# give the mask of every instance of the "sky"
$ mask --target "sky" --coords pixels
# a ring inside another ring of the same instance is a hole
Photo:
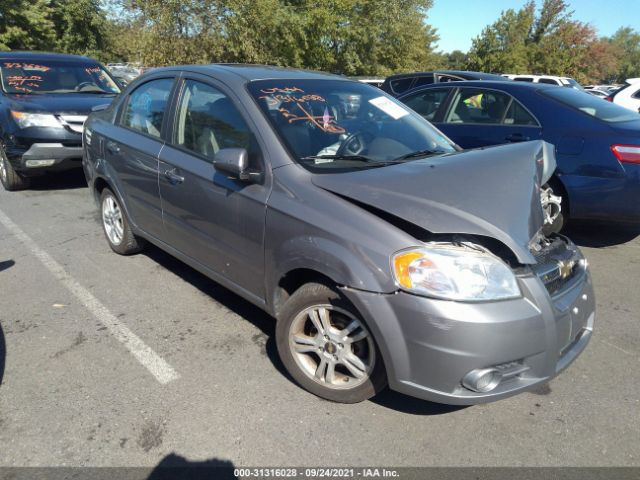
[[[434,0],[434,7],[429,10],[427,22],[437,29],[440,39],[437,50],[448,52],[458,49],[467,52],[471,46],[472,39],[479,35],[484,27],[494,22],[500,15],[502,11],[512,8],[517,10],[525,4],[527,0]],[[589,23],[597,29],[599,36],[609,36],[622,26],[630,26],[636,29],[640,26],[640,0],[568,0],[574,13],[573,18],[582,22]],[[542,0],[537,0],[538,6]]]

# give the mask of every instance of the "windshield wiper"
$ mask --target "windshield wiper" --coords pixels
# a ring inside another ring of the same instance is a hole
[[[445,151],[440,149],[423,149],[425,150],[420,150],[409,153],[398,157],[391,161],[398,162],[409,159],[413,158],[426,157],[432,155],[449,153]]]
[[[378,163],[377,161],[368,157],[360,155],[312,155],[310,156],[302,157],[301,160],[320,160],[324,159],[333,160],[350,160],[364,162]]]

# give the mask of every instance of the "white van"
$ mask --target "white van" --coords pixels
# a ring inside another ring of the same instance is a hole
[[[516,81],[534,83],[550,84],[555,85],[583,90],[583,87],[575,80],[573,78],[547,75],[526,75],[506,74],[502,74],[503,77]]]

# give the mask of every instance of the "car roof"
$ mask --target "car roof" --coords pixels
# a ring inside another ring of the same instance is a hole
[[[154,74],[158,72],[181,72],[188,71],[203,74],[220,78],[225,77],[239,77],[246,81],[273,79],[317,79],[353,81],[346,77],[322,72],[265,65],[241,64],[208,64],[206,65],[189,65],[166,67],[161,67],[153,70]]]
[[[431,71],[423,71],[395,74],[386,78],[389,80],[400,78],[407,78],[432,74],[448,74],[462,76],[467,76],[471,75],[476,77],[479,79],[485,79],[490,80],[492,79],[498,81],[501,77],[498,75],[489,73],[472,71],[458,70],[435,70]]]
[[[486,89],[493,89],[515,91],[519,90],[526,91],[532,91],[561,88],[565,88],[556,85],[546,84],[504,81],[471,80],[472,81],[454,82],[438,83],[421,86],[402,93],[399,97],[401,98],[416,92],[429,89],[448,88],[455,88],[474,87]]]
[[[50,61],[50,60],[79,62],[84,63],[90,63],[94,64],[99,62],[95,59],[83,56],[68,54],[63,54],[48,52],[20,51],[14,51],[7,52],[0,52],[0,60],[10,60],[17,59],[33,61]]]

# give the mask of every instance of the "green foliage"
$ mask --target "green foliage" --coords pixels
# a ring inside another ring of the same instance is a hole
[[[126,0],[118,6],[128,20],[112,30],[113,49],[117,57],[130,58],[135,44],[135,58],[145,63],[156,65],[193,63],[230,62],[262,63],[316,69],[351,75],[384,75],[395,71],[434,68],[441,57],[433,53],[433,45],[437,40],[436,31],[424,21],[433,0],[391,0],[384,2],[369,0],[328,0],[321,2],[313,0],[194,0],[190,1],[168,0]],[[134,41],[123,33],[128,28],[137,32],[139,39]]]
[[[608,41],[617,51],[619,59],[617,74],[614,79],[619,82],[623,82],[628,78],[636,78],[640,77],[640,32],[636,31],[629,27],[623,27],[618,30]]]
[[[0,11],[0,50],[20,49],[25,50],[47,50],[55,47],[56,43],[55,26],[51,17],[53,10],[48,0],[35,0],[28,2],[21,0],[2,0],[2,7]]]
[[[597,38],[595,29],[590,25],[572,19],[573,14],[565,0],[544,0],[537,13],[535,1],[530,0],[518,11],[511,9],[503,12],[501,16],[494,24],[487,26],[477,38],[473,40],[468,66],[473,69],[504,73],[539,73],[555,75],[571,76],[582,82],[598,81],[611,75],[617,64],[616,50],[610,43]]]

